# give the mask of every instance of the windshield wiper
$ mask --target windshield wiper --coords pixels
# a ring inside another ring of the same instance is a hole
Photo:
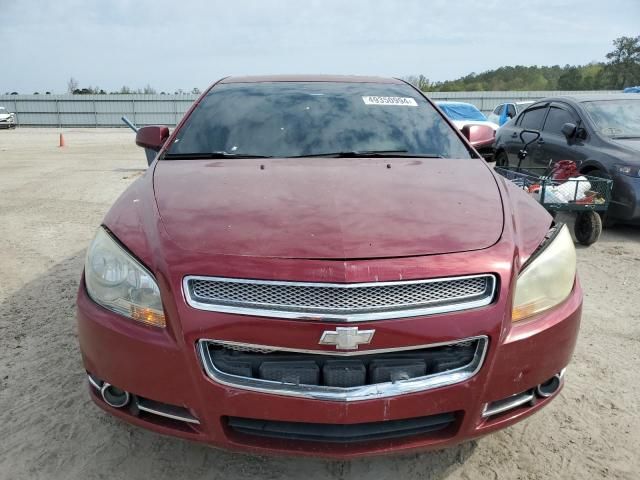
[[[406,150],[372,150],[370,151],[345,151],[322,153],[310,154],[288,157],[292,158],[329,157],[334,158],[358,158],[381,157],[395,157],[418,158],[443,158],[441,155],[429,154],[410,153]]]
[[[383,157],[427,158],[444,158],[440,155],[430,154],[409,153],[405,150],[391,150],[387,151],[381,150],[373,150],[371,151],[345,151],[322,153],[284,157],[287,158],[303,158],[320,157],[343,158],[360,158]],[[244,158],[275,158],[271,156],[224,152],[226,151],[217,151],[215,152],[174,153],[166,153],[163,158],[169,160],[184,160],[207,159]]]
[[[616,139],[636,139],[640,138],[640,136],[636,135],[616,135],[611,137],[611,138]]]
[[[208,159],[241,158],[271,158],[270,156],[247,154],[239,154],[222,151],[218,151],[214,152],[205,152],[183,153],[166,153],[163,158],[169,160],[181,160],[204,159]]]

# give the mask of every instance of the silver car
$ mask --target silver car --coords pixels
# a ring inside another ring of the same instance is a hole
[[[0,106],[0,128],[16,128],[16,117],[14,113],[7,112],[6,108]]]

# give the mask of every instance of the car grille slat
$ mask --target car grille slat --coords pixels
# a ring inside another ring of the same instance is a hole
[[[227,424],[233,431],[244,434],[286,440],[335,443],[343,444],[392,439],[420,435],[442,431],[453,425],[456,420],[456,413],[444,413],[425,417],[354,424],[330,424],[295,422],[290,422],[232,417],[227,417]]]
[[[353,321],[399,318],[475,308],[492,303],[495,287],[495,276],[486,274],[461,277],[411,281],[345,284],[290,282],[190,276],[185,278],[184,288],[187,301],[192,307],[206,310],[262,316]]]

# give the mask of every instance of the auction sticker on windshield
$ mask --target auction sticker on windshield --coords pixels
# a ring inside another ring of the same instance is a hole
[[[362,98],[365,104],[370,105],[386,105],[409,106],[418,106],[417,102],[413,98],[407,97],[400,97],[378,96],[363,96]]]

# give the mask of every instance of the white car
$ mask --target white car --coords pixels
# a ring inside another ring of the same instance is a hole
[[[15,113],[6,112],[8,111],[4,107],[0,107],[0,128],[16,128],[16,118]]]
[[[475,106],[469,103],[450,101],[435,101],[435,103],[460,131],[466,125],[485,125],[489,126],[495,130],[499,127],[497,123],[488,120],[486,116]]]
[[[508,121],[516,117],[519,113],[535,102],[531,101],[522,101],[520,102],[515,102],[499,104],[495,108],[488,116],[488,120],[493,122],[501,126]]]

